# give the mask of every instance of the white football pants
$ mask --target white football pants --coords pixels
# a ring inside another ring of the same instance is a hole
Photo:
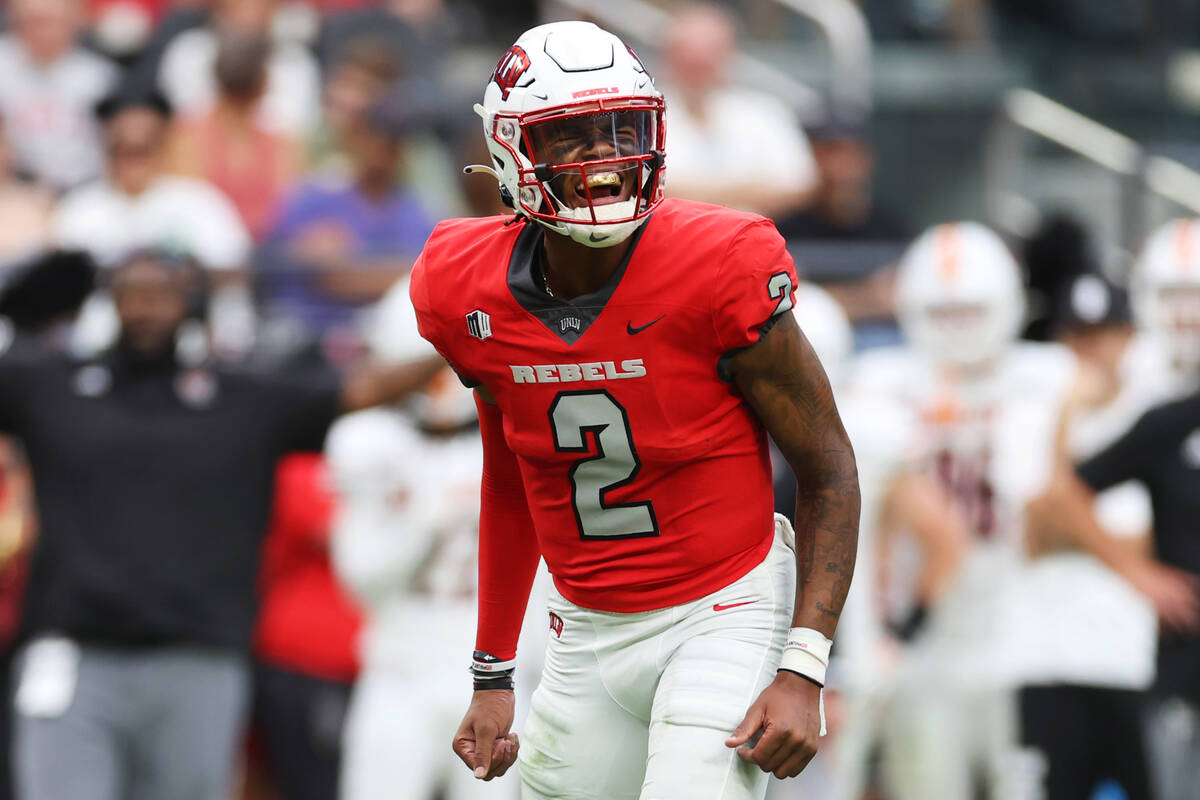
[[[794,535],[785,519],[776,516],[775,542],[764,561],[733,584],[691,603],[644,613],[608,613],[579,608],[551,590],[548,609],[562,619],[561,635],[551,634],[541,683],[532,698],[530,712],[521,736],[520,767],[523,800],[763,800],[769,775],[742,760],[724,743],[762,690],[774,679],[791,621],[796,579]]]

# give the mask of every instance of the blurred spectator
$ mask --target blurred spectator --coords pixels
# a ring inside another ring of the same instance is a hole
[[[101,168],[101,151],[98,130],[91,112],[95,103],[111,90],[117,78],[116,68],[103,58],[75,44],[83,23],[82,0],[12,0],[7,8],[11,32],[0,36],[0,112],[6,122],[7,134],[19,167],[53,188],[64,189],[96,176]]]
[[[182,363],[177,352],[180,331],[196,303],[197,272],[174,257],[144,251],[110,271],[113,296],[122,326],[116,347],[83,362],[9,335],[0,347],[0,430],[19,438],[32,465],[40,527],[22,621],[23,650],[17,658],[15,768],[22,800],[116,800],[129,797],[223,800],[229,796],[234,754],[248,695],[248,650],[256,605],[255,582],[277,460],[286,452],[317,448],[337,414],[400,399],[445,365],[440,359],[366,371],[341,381],[330,375],[272,375]]]
[[[891,260],[899,256],[900,246],[911,237],[911,226],[901,215],[877,202],[872,193],[876,159],[863,121],[834,117],[811,131],[812,144],[819,180],[811,207],[777,218],[777,228],[795,249],[798,261],[828,283],[825,287],[838,299],[858,328],[859,340],[889,340],[895,333],[889,323],[868,332],[864,323],[891,319],[893,312],[892,304],[895,269]],[[850,247],[875,244],[881,247]]]
[[[166,140],[170,116],[170,105],[159,94],[141,95],[118,93],[104,100],[96,110],[103,123],[108,165],[106,177],[67,193],[56,210],[53,224],[56,240],[61,247],[84,249],[103,267],[111,266],[136,249],[148,247],[164,248],[196,259],[203,267],[218,274],[221,291],[212,296],[217,349],[231,356],[244,353],[253,341],[254,316],[237,276],[249,258],[251,240],[233,205],[212,184],[193,178],[169,175],[165,173]],[[112,343],[117,324],[110,305],[98,298],[85,307],[73,344],[83,352],[93,352]]]
[[[182,112],[201,113],[208,111],[216,101],[218,90],[214,67],[217,58],[219,37],[223,33],[231,32],[269,37],[277,3],[272,0],[215,0],[207,26],[183,31],[166,46],[158,72],[158,83],[173,105]],[[315,127],[319,105],[320,74],[315,59],[302,43],[275,36],[268,59],[266,89],[259,106],[262,123],[276,132],[303,137]]]
[[[353,126],[381,99],[388,87],[398,80],[402,72],[402,66],[395,51],[382,39],[366,34],[347,42],[327,68],[327,75],[322,94],[323,113],[321,126],[315,133],[310,143],[309,161],[321,167],[336,169],[342,167],[349,144]]]
[[[335,578],[330,561],[329,541],[335,505],[324,460],[316,453],[294,453],[282,459],[276,472],[275,499],[259,582],[261,605],[255,628],[254,724],[264,749],[266,765],[282,800],[332,800],[338,796],[342,733],[352,686],[358,671],[357,644],[360,622],[358,611]]]
[[[237,209],[244,224],[254,238],[259,239],[267,232],[283,193],[291,185],[300,168],[302,158],[300,142],[296,139],[276,133],[262,124],[257,114],[257,106],[265,90],[270,43],[265,37],[238,33],[222,34],[215,66],[218,94],[215,104],[208,112],[184,118],[175,127],[168,150],[167,168],[174,173],[205,179],[224,192]]]
[[[357,309],[380,298],[397,279],[407,273],[435,223],[417,200],[397,179],[403,144],[399,120],[385,120],[368,113],[350,126],[348,152],[355,172],[348,181],[310,181],[301,186],[284,208],[266,244],[261,265],[268,269],[266,293],[274,311],[299,320],[311,334],[318,337],[335,328],[349,328]]]
[[[161,96],[117,94],[103,101],[96,111],[103,123],[108,170],[105,178],[69,193],[60,202],[53,225],[59,245],[87,249],[102,266],[112,265],[134,249],[150,246],[163,247],[192,256],[210,270],[235,270],[245,267],[251,246],[249,237],[232,204],[209,183],[191,178],[168,175],[165,171],[166,142],[171,108]]]
[[[754,211],[775,218],[804,206],[814,188],[818,178],[807,140],[792,113],[778,99],[757,91],[730,85],[732,62],[737,46],[735,22],[726,10],[717,5],[704,3],[687,6],[671,23],[665,44],[667,83],[666,149],[671,171],[668,194]]]
[[[440,78],[441,54],[449,44],[437,29],[437,22],[443,12],[441,0],[385,0],[362,9],[338,15],[326,21],[317,44],[317,50],[321,63],[327,72],[345,56],[348,47],[365,39],[373,40],[391,55],[405,75],[435,80]]]
[[[812,150],[818,177],[811,205],[807,208],[777,218],[776,223],[781,234],[788,240],[908,240],[911,236],[911,226],[895,211],[877,202],[872,194],[875,169],[875,156],[862,121],[835,117],[810,132]]]
[[[0,283],[5,272],[16,262],[42,248],[49,241],[52,203],[52,196],[42,188],[24,181],[18,176],[15,156],[8,140],[8,129],[0,118]]]

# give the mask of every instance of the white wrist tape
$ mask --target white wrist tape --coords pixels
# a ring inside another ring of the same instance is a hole
[[[787,639],[779,668],[795,672],[811,679],[824,687],[832,642],[818,631],[810,628],[792,628]]]

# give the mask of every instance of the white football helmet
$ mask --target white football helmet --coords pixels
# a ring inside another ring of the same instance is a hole
[[[924,232],[909,248],[902,259],[898,272],[896,302],[899,321],[907,339],[917,348],[939,362],[961,365],[979,364],[998,356],[1017,336],[1025,312],[1025,299],[1020,270],[1010,251],[995,233],[979,223],[964,222],[939,225]]]
[[[397,281],[373,309],[366,313],[363,319],[365,340],[373,357],[380,362],[398,364],[420,360],[435,354],[435,349],[419,333],[415,311],[409,292],[409,277],[404,277]],[[477,415],[472,391],[463,385],[448,366],[410,399],[406,407],[418,423],[427,428],[437,430],[453,430],[469,424]]]
[[[1200,373],[1200,219],[1176,219],[1156,230],[1148,239],[1135,265],[1131,282],[1131,297],[1136,322],[1165,345],[1174,368],[1190,375]]]
[[[486,88],[482,105],[476,105],[495,169],[469,166],[466,171],[489,171],[499,180],[502,193],[516,211],[586,246],[607,247],[626,240],[662,201],[664,156],[663,99],[641,61],[620,39],[589,22],[570,21],[542,25],[525,32],[499,61]]]

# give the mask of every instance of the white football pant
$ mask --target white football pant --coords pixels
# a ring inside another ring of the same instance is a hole
[[[550,635],[541,683],[532,698],[530,712],[522,734],[519,760],[523,800],[763,800],[769,775],[741,759],[724,743],[763,689],[774,679],[791,621],[796,579],[794,536],[786,520],[777,516],[775,542],[764,561],[733,584],[691,603],[645,613],[608,613],[579,608],[552,590],[548,609],[562,619],[561,634]]]

